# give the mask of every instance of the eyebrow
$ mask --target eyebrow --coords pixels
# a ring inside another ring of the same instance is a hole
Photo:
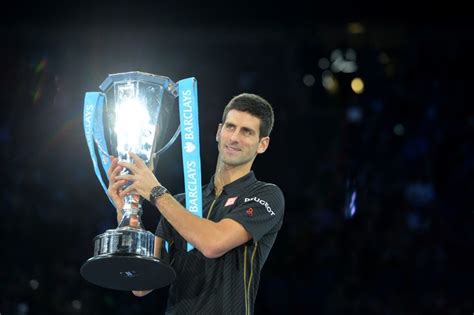
[[[242,127],[242,130],[247,131],[252,133],[256,133],[255,132],[253,129],[246,127]]]
[[[247,131],[253,133],[255,133],[255,130],[251,129],[253,128],[247,127],[243,126],[245,127],[241,127],[242,130]],[[228,126],[235,126],[233,127],[237,126],[233,123],[231,122],[225,122],[225,125]]]

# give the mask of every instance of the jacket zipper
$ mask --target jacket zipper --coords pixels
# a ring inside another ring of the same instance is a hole
[[[216,195],[209,209],[206,219],[209,219],[215,203],[219,197],[221,195],[219,194],[220,195]]]

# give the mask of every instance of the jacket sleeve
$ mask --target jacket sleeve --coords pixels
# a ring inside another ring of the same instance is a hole
[[[284,214],[285,203],[283,194],[279,187],[273,184],[265,184],[246,193],[242,196],[240,196],[236,206],[225,216],[238,222],[251,234],[254,241],[259,241],[265,234],[278,231],[281,228]]]

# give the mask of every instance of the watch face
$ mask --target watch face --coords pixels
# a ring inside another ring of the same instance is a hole
[[[150,200],[153,204],[155,202],[156,198],[160,197],[162,195],[167,192],[167,189],[162,186],[157,186],[152,189],[151,194]]]

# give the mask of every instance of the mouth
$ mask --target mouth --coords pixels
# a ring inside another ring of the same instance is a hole
[[[240,149],[239,148],[226,145],[225,147],[228,151],[233,152],[238,152],[242,150]]]

